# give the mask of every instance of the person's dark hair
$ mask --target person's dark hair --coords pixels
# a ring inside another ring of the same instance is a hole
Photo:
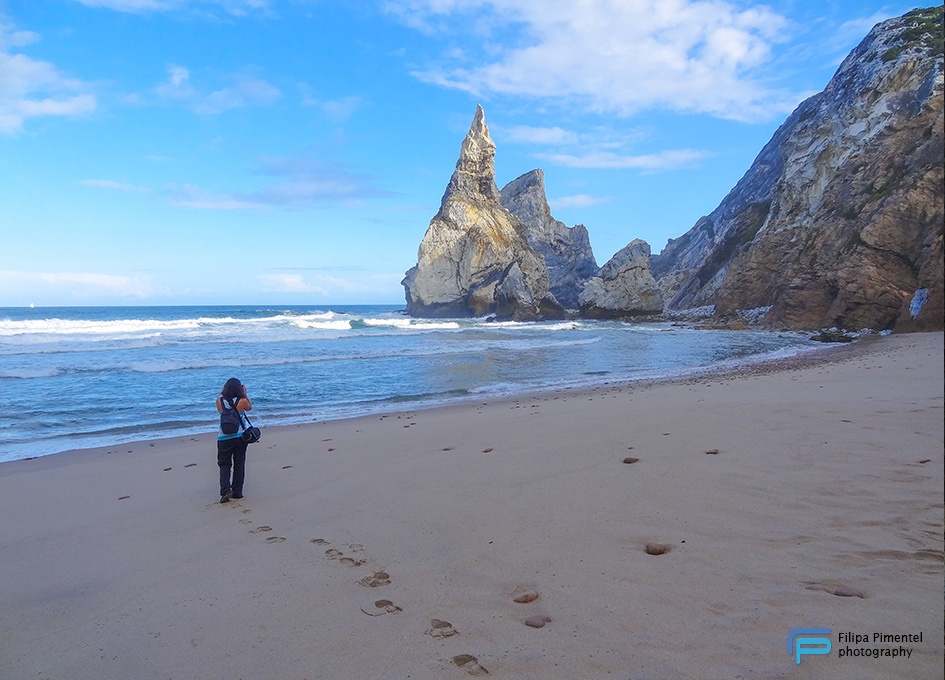
[[[221,397],[230,401],[235,405],[235,402],[242,397],[242,384],[239,379],[233,377],[226,381],[221,391]]]

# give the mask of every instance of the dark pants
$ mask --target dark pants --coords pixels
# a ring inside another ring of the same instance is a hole
[[[246,453],[248,444],[241,437],[217,441],[218,449],[217,455],[220,472],[220,493],[221,497],[229,491],[235,496],[242,496],[245,468]],[[232,467],[232,484],[230,477]]]

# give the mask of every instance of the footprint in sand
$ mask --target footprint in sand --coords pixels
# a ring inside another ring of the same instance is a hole
[[[863,591],[844,584],[834,583],[826,583],[808,582],[806,590],[822,591],[840,597],[857,597],[862,599],[866,599],[866,593]]]
[[[371,575],[358,580],[359,585],[366,587],[377,587],[390,584],[390,575],[383,571],[378,571]]]
[[[339,558],[339,563],[345,566],[350,567],[355,567],[363,565],[365,562],[365,560],[360,560],[344,556]]]
[[[424,633],[435,638],[444,638],[459,634],[458,632],[449,622],[437,619],[431,619],[431,627]]]
[[[363,545],[359,544],[349,544],[349,549],[353,552],[359,552],[363,551]]]
[[[252,520],[251,520],[247,518],[244,518],[239,520],[240,525],[241,524],[246,525],[252,524]]]
[[[343,555],[342,551],[332,548],[325,551],[325,555],[330,559],[337,559]]]
[[[380,616],[389,613],[395,614],[403,611],[402,608],[395,605],[389,600],[382,599],[374,602],[372,607],[361,607],[361,611],[370,616]]]
[[[542,628],[553,620],[547,615],[535,615],[529,617],[524,621],[525,625],[534,628]]]
[[[633,464],[639,462],[640,459],[636,457],[628,457],[623,459],[623,463],[626,464]]]
[[[478,663],[478,659],[474,656],[466,654],[463,654],[452,657],[452,663],[466,671],[471,675],[476,676],[488,675],[487,669]]]
[[[529,603],[535,600],[539,597],[539,593],[535,591],[528,591],[513,598],[513,602],[522,604]]]
[[[645,552],[650,555],[662,555],[667,553],[671,550],[671,546],[664,544],[650,543],[645,544]]]
[[[286,538],[285,537],[277,536],[272,536],[267,538],[266,537],[266,542],[269,543],[278,543],[285,542]]]
[[[266,525],[262,525],[252,530],[249,532],[254,534],[257,533],[272,531],[272,527]]]
[[[317,538],[315,539],[311,539],[310,542],[317,545],[323,545],[328,544],[328,541],[324,539]]]

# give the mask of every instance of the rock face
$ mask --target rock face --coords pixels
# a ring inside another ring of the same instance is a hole
[[[535,169],[508,183],[501,191],[501,204],[525,224],[527,241],[543,258],[548,269],[550,291],[559,303],[570,309],[578,309],[578,296],[586,281],[596,274],[598,267],[591,247],[587,229],[581,224],[569,229],[564,223],[553,218],[547,201],[542,170]]]
[[[408,314],[427,317],[496,315],[501,318],[524,320],[561,317],[565,312],[549,292],[548,272],[542,257],[528,244],[525,228],[521,221],[501,205],[501,195],[495,183],[494,159],[495,146],[489,135],[481,105],[464,140],[456,167],[442,200],[440,210],[432,220],[419,248],[417,265],[410,269],[403,280]]]
[[[644,241],[637,238],[613,256],[585,286],[579,297],[579,304],[582,315],[591,318],[612,318],[631,316],[659,314],[663,309],[663,298],[650,269],[650,246]]]
[[[802,103],[779,129],[745,175],[716,209],[652,260],[652,268],[673,310],[714,304],[718,314],[771,306],[763,320],[769,326],[801,328],[837,327],[908,330],[941,329],[945,324],[943,298],[943,154],[943,7],[915,11],[877,25],[841,65],[825,90]]]

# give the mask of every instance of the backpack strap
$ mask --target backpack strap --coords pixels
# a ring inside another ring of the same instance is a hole
[[[232,402],[229,400],[221,396],[221,401],[230,409],[236,412],[239,422],[240,431],[245,430],[246,426],[244,423],[244,418],[249,425],[251,426],[247,417],[237,409],[239,398]]]

